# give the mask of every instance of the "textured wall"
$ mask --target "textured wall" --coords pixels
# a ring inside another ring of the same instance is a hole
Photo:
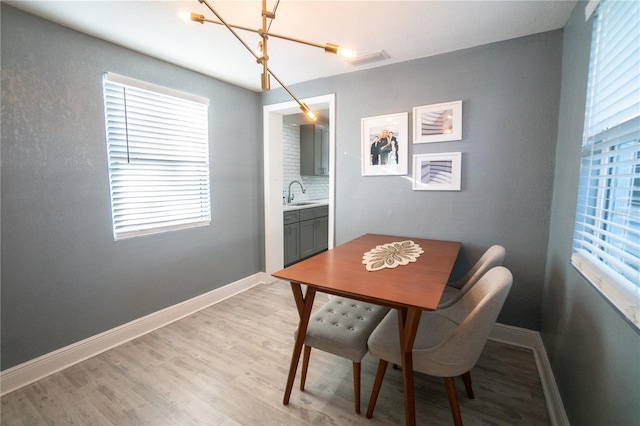
[[[298,97],[310,97],[336,92],[336,243],[341,243],[367,232],[463,241],[464,246],[454,275],[459,275],[492,244],[503,244],[507,250],[506,264],[515,274],[515,282],[499,320],[504,323],[534,329],[539,327],[541,294],[544,277],[553,176],[560,82],[562,31],[555,31],[537,35],[388,66],[295,85],[293,89]],[[454,100],[463,100],[463,141],[410,145],[409,153],[462,152],[462,190],[458,192],[412,191],[410,176],[361,177],[361,118],[408,111],[411,120],[412,107]],[[271,91],[262,96],[265,105],[288,100],[282,91]]]
[[[263,270],[262,241],[263,233],[261,179],[260,107],[258,95],[70,30],[2,4],[2,66],[2,197],[1,346],[2,370]],[[102,74],[108,71],[210,98],[212,225],[114,242],[112,235],[102,99]]]
[[[574,425],[636,425],[640,423],[640,405],[637,400],[640,389],[640,336],[592,286],[570,265],[570,261],[580,162],[591,37],[592,20],[585,22],[584,3],[580,2],[564,30],[562,85],[559,120],[556,164],[547,266],[542,308],[543,316],[541,331],[570,422]]]

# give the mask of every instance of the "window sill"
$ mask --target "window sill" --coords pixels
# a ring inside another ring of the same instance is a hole
[[[604,297],[635,330],[636,332],[640,333],[640,288],[625,279],[623,283],[616,273],[611,273],[599,265],[595,265],[591,255],[583,252],[572,253],[571,262],[572,266]]]

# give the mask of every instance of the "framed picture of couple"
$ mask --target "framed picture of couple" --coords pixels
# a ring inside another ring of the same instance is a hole
[[[388,175],[406,175],[408,171],[408,112],[366,118],[362,118],[362,176]]]

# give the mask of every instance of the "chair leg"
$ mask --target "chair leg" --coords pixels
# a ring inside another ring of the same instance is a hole
[[[373,411],[374,411],[378,396],[388,363],[389,362],[381,359],[379,363],[378,369],[376,375],[372,392],[369,402],[367,411],[366,418],[372,418]]]
[[[464,383],[468,398],[471,399],[475,399],[474,392],[473,392],[471,379],[470,372],[467,372],[462,375],[462,378]]]
[[[455,426],[462,426],[462,420],[459,405],[455,384],[455,381],[453,377],[446,377],[444,378],[448,396],[451,410],[453,417]]]
[[[301,374],[300,390],[304,392],[304,389],[306,378],[311,349],[311,346],[305,345],[304,344],[303,362]]]
[[[354,389],[355,412],[360,415],[360,404],[361,406],[360,399],[361,391],[360,387],[361,381],[361,362],[353,362],[353,367]]]

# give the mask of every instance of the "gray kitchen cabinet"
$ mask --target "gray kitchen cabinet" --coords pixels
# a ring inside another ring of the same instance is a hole
[[[314,124],[300,125],[300,174],[303,176],[327,176],[329,173],[329,133],[327,129]]]
[[[308,208],[285,212],[284,240],[285,244],[285,266],[288,266],[298,261],[309,257],[328,249],[328,206],[320,206],[318,207]]]
[[[316,247],[317,253],[328,249],[328,216],[323,216],[316,219],[315,235],[316,241]]]
[[[316,219],[311,219],[309,220],[299,222],[300,228],[300,252],[301,260],[312,255],[316,252]]]
[[[298,211],[290,211],[288,212],[284,212],[284,265],[287,266],[292,264],[300,260],[300,236],[299,213]]]

